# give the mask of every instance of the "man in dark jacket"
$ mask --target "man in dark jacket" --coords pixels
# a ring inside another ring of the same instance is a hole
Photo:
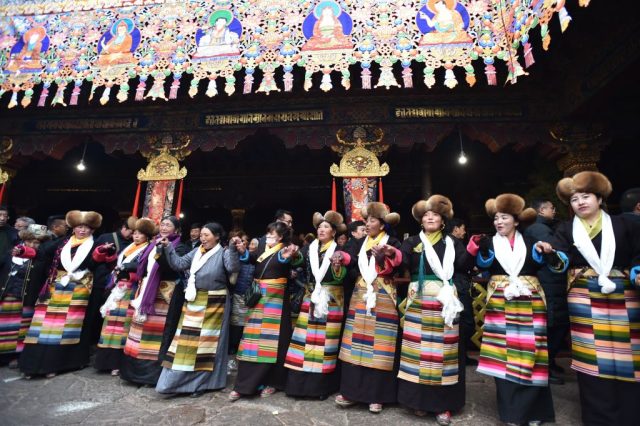
[[[547,332],[549,363],[549,383],[554,384],[563,384],[564,380],[562,377],[563,369],[555,363],[555,358],[564,343],[569,330],[569,317],[567,300],[566,275],[551,272],[547,267],[539,269],[538,278],[545,293],[547,309]],[[534,241],[549,241],[554,233],[556,209],[552,202],[546,199],[539,199],[533,201],[532,206],[538,213],[536,221],[525,230],[525,236],[530,238]]]
[[[622,211],[622,215],[636,222],[640,222],[640,188],[631,188],[623,193],[621,198],[620,205]]]
[[[17,244],[18,240],[18,232],[15,228],[8,225],[9,218],[9,212],[7,207],[0,206],[0,257],[3,258],[9,255],[10,250]]]

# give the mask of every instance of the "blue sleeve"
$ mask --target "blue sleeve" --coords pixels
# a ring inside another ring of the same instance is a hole
[[[640,266],[634,266],[630,271],[630,278],[631,284],[635,286],[635,282],[636,278],[640,272]]]
[[[477,266],[484,269],[489,268],[492,264],[495,258],[495,254],[493,250],[489,250],[489,257],[485,260],[479,252],[476,258],[476,262]]]
[[[544,258],[544,254],[537,251],[534,244],[531,250],[533,260],[537,263],[540,264],[544,264],[545,262]]]
[[[282,257],[281,252],[280,250],[277,255],[278,261],[285,264],[290,262],[290,258],[286,258],[286,259]]]
[[[569,261],[568,257],[564,252],[560,251],[556,251],[556,254],[559,260],[559,262],[555,265],[550,265],[548,264],[547,266],[552,272],[557,273],[562,273],[566,272],[569,266]]]
[[[239,257],[239,261],[244,263],[248,263],[249,257],[249,250],[245,250],[245,252],[240,256]]]

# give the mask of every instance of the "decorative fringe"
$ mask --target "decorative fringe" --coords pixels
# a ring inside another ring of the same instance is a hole
[[[14,90],[10,99],[10,101],[8,105],[8,109],[10,109],[16,106],[17,106],[17,95],[18,95],[16,90]]]
[[[533,57],[532,48],[531,44],[528,42],[524,44],[524,53],[525,67],[527,68],[534,64],[536,62],[535,61]]]
[[[188,93],[191,98],[195,97],[197,95],[198,91],[198,85],[200,80],[195,78],[191,81],[190,86]]]
[[[95,83],[94,85],[93,81],[90,90],[90,94],[88,99],[90,102],[93,98],[95,90]]]
[[[235,84],[236,80],[235,77],[231,76],[225,78],[225,93],[229,96],[231,96],[234,92],[235,94]]]
[[[361,73],[362,87],[363,89],[367,89],[368,90],[372,88],[371,85],[372,80],[371,77],[371,72],[369,68],[364,68]]]
[[[179,74],[174,74],[174,78],[172,83],[170,87],[169,98],[170,99],[176,99],[177,97],[177,93],[180,86],[180,81],[181,75]]]
[[[405,66],[402,72],[403,83],[405,88],[409,88],[407,89],[413,88],[413,83],[412,76],[413,76],[411,67],[409,66]]]
[[[116,97],[120,103],[121,103],[127,100],[129,92],[130,87],[128,84],[125,84],[121,85],[117,94]]]
[[[435,69],[431,68],[428,67],[424,69],[424,83],[428,88],[432,88],[435,84],[436,82],[434,74]]]
[[[25,108],[30,105],[32,99],[33,91],[32,89],[29,89],[25,91],[25,94],[21,102],[21,106],[24,108]]]
[[[137,217],[137,213],[139,208],[139,201],[141,189],[141,181],[138,180],[136,193],[135,196],[134,203],[132,211],[132,216]]]
[[[572,19],[565,7],[562,7],[559,12],[559,16],[561,28],[561,31],[564,33],[568,27]]]
[[[487,84],[493,86],[497,85],[497,81],[496,72],[495,66],[492,64],[485,64],[485,74],[487,78]]]
[[[290,71],[286,71],[284,75],[283,82],[284,80],[284,88],[285,92],[291,92],[293,88],[293,75]]]
[[[331,70],[323,70],[323,74],[321,82],[320,89],[326,92],[327,92],[333,88],[330,75]]]
[[[99,101],[101,105],[105,105],[109,100],[109,96],[111,91],[111,87],[107,86],[104,91]]]
[[[252,91],[252,87],[254,80],[253,74],[248,72],[245,76],[244,80],[243,89],[243,94],[250,94]]]
[[[142,76],[136,88],[136,93],[134,99],[136,101],[143,101],[144,97],[144,93],[146,89],[146,78],[143,79]]]
[[[64,101],[64,90],[66,89],[67,83],[66,81],[60,81],[62,82],[57,82],[58,86],[56,92],[56,93],[51,103],[52,106],[59,105],[66,106],[65,102]]]
[[[216,78],[214,77],[209,80],[206,92],[205,91],[206,96],[211,97],[213,97],[218,94],[218,92],[216,82]]]
[[[445,86],[451,89],[455,88],[457,86],[458,82],[455,76],[453,69],[446,69],[445,74],[445,83],[444,81]]]
[[[378,82],[375,86],[375,88],[383,86],[387,89],[393,86],[400,87],[393,73],[392,63],[386,59],[381,62],[380,72],[381,70],[380,77]]]
[[[337,211],[337,198],[336,181],[334,177],[332,180],[331,205],[331,210],[336,211]]]
[[[37,106],[40,107],[44,107],[46,102],[46,98],[48,97],[49,91],[49,87],[51,87],[47,84],[45,84],[40,95]]]
[[[312,87],[312,74],[310,73],[305,73],[305,77],[303,85],[303,87],[305,91],[309,91]]]
[[[157,72],[153,75],[154,81],[152,86],[145,98],[151,97],[154,101],[158,98],[162,99],[166,101],[167,99],[165,95],[164,86],[164,82],[166,77],[164,73],[160,72]]]
[[[180,181],[179,190],[176,208],[175,216],[180,219],[181,207],[182,203],[183,193],[184,180],[182,178]]]
[[[345,90],[349,90],[351,86],[350,79],[350,74],[348,70],[347,68],[347,70],[343,70],[342,73],[341,83]]]
[[[81,87],[82,81],[76,80],[74,84],[74,87],[71,96],[70,101],[70,105],[75,106],[78,104],[79,94],[80,96],[81,91]]]

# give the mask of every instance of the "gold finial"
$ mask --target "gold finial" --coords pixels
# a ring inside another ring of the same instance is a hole
[[[354,129],[352,133],[353,140],[350,141],[346,140],[347,134],[347,130],[341,129],[335,134],[339,144],[331,146],[332,150],[338,153],[342,158],[339,165],[333,164],[330,169],[331,175],[335,177],[375,177],[386,176],[390,170],[387,162],[381,165],[377,157],[388,149],[389,145],[382,143],[384,132],[379,127],[371,130],[360,126]]]
[[[187,174],[187,169],[184,167],[180,168],[179,161],[187,157],[192,152],[188,147],[190,143],[190,137],[187,135],[181,135],[176,142],[171,135],[166,135],[159,137],[154,135],[149,137],[148,142],[150,150],[141,152],[145,158],[150,159],[146,169],[141,169],[137,175],[139,181],[174,180],[183,179]]]

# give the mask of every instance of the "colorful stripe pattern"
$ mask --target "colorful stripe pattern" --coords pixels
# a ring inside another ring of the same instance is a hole
[[[315,373],[330,373],[335,370],[337,361],[340,339],[341,327],[344,315],[343,307],[344,299],[342,284],[334,285],[322,282],[323,287],[330,293],[330,300],[328,306],[329,312],[326,318],[318,319],[312,316],[311,292],[308,288],[297,321],[286,357],[285,366],[294,370]]]
[[[454,324],[453,328],[446,327],[441,314],[443,305],[432,295],[427,295],[422,290],[422,295],[416,298],[407,309],[405,313],[399,372],[398,377],[407,381],[424,385],[452,385],[458,383],[458,354],[459,328],[458,324]],[[436,284],[440,288],[442,281],[424,281],[424,286]]]
[[[7,296],[2,300],[0,300],[0,354],[20,353],[23,350],[25,337],[33,316],[33,308],[29,307],[23,307],[22,300],[12,296]]]
[[[134,312],[134,308],[130,306],[133,290],[132,292],[133,283],[126,281],[119,281],[118,286],[126,286],[126,289],[121,300],[118,302],[117,307],[108,311],[104,319],[98,344],[99,348],[123,349],[125,345],[131,322]]]
[[[259,280],[262,296],[257,305],[249,310],[247,320],[239,348],[237,360],[259,363],[276,363],[281,320],[282,316],[284,295],[287,282],[286,277],[276,279],[265,279]]]
[[[509,283],[506,275],[491,276],[489,298],[487,303],[478,372],[524,385],[547,386],[548,382],[547,322],[545,305],[537,278],[530,276],[520,276],[522,280],[532,292],[532,297],[522,297],[506,300],[504,296],[504,287]]]
[[[162,342],[163,335],[169,304],[159,289],[154,302],[155,315],[148,314],[144,322],[136,321],[135,316],[131,321],[129,331],[124,349],[125,354],[134,358],[142,360],[150,360],[154,361],[158,360],[158,356]],[[164,282],[166,286],[175,286],[175,282],[171,281],[161,281],[161,287]]]
[[[612,271],[611,279],[616,285],[616,290],[610,294],[601,294],[595,273],[591,271],[573,282],[568,294],[572,345],[572,368],[582,373],[603,378],[632,382],[640,382],[640,292],[632,286],[628,278],[618,271]]]
[[[24,342],[26,344],[63,345],[79,344],[83,324],[92,286],[93,276],[91,272],[87,272],[80,281],[70,280],[65,288],[60,283],[60,279],[67,274],[65,270],[58,271],[55,281],[49,286],[50,298],[36,304],[35,311],[30,327]]]
[[[392,278],[379,277],[372,283],[377,294],[376,306],[369,317],[366,313],[366,305],[364,299],[366,292],[366,283],[361,278],[358,282],[351,300],[343,335],[339,359],[352,364],[387,371],[392,371],[394,362],[396,345],[399,323],[399,318],[394,301],[383,286],[393,286]]]
[[[166,360],[162,362],[163,367],[181,371],[213,371],[216,354],[221,333],[225,310],[225,306],[227,295],[227,289],[213,291],[197,290],[196,299],[192,302],[185,302],[182,309],[182,313],[177,330],[166,356]]]

